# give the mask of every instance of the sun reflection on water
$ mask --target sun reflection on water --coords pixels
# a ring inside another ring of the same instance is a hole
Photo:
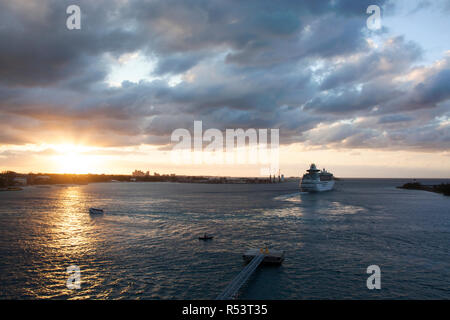
[[[84,198],[80,190],[80,187],[69,187],[61,190],[57,204],[58,209],[53,216],[53,220],[51,233],[53,236],[53,241],[56,248],[63,254],[67,256],[74,256],[90,248],[93,244],[93,240],[91,236],[93,229],[89,215],[86,211]]]
[[[96,242],[100,239],[96,236],[96,227],[87,210],[87,198],[81,186],[72,186],[55,189],[53,206],[49,206],[45,221],[42,225],[40,232],[45,234],[47,239],[39,253],[39,260],[37,269],[40,291],[29,293],[40,298],[52,298],[57,297],[78,298],[89,293],[82,290],[71,290],[66,287],[66,283],[68,276],[66,270],[69,265],[78,265],[81,269],[82,283],[89,281],[91,287],[100,280],[98,273],[92,273],[92,262],[97,253]],[[55,292],[59,292],[58,296],[54,296]]]

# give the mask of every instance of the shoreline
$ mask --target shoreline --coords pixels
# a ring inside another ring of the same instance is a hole
[[[432,192],[440,194],[442,194],[445,196],[450,196],[450,183],[442,183],[438,185],[424,185],[419,182],[414,181],[414,182],[409,183],[405,183],[405,184],[401,186],[397,186],[398,189],[414,190],[418,190]]]
[[[13,172],[7,172],[0,175],[0,188],[5,189],[12,187],[48,185],[65,185],[69,184],[78,185],[85,185],[91,183],[106,183],[129,182],[166,182],[189,183],[222,184],[264,184],[281,183],[294,180],[299,178],[293,177],[285,178],[281,175],[277,176],[263,177],[239,177],[217,176],[193,176],[169,174],[139,175],[117,175],[95,174],[24,174]]]

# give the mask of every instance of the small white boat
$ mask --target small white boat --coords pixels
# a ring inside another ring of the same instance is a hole
[[[104,213],[103,209],[91,208],[89,210],[90,215],[91,214],[102,214]]]

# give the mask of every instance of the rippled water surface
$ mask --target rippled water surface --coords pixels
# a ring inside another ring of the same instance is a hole
[[[241,255],[248,248],[259,247],[268,241],[274,248],[286,250],[286,259],[282,267],[263,267],[258,270],[241,292],[240,299],[343,299],[402,298],[450,299],[450,197],[423,191],[403,190],[394,187],[407,181],[397,180],[348,180],[338,181],[335,191],[318,194],[298,193],[297,183],[266,185],[217,185],[161,183],[111,183],[74,186],[28,187],[19,192],[0,192],[0,298],[39,298],[176,299],[213,299],[243,267]],[[371,291],[366,288],[366,268],[373,264],[380,265],[382,290]],[[81,270],[81,290],[68,290],[66,267],[77,264]],[[102,207],[107,212],[102,216],[89,216],[88,207]],[[196,238],[204,232],[215,234],[213,241],[201,242]]]

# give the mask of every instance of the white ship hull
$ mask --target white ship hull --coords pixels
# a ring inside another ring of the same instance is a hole
[[[312,180],[302,179],[301,183],[300,184],[300,188],[302,192],[318,192],[329,191],[333,189],[335,181],[334,180],[328,181]]]

